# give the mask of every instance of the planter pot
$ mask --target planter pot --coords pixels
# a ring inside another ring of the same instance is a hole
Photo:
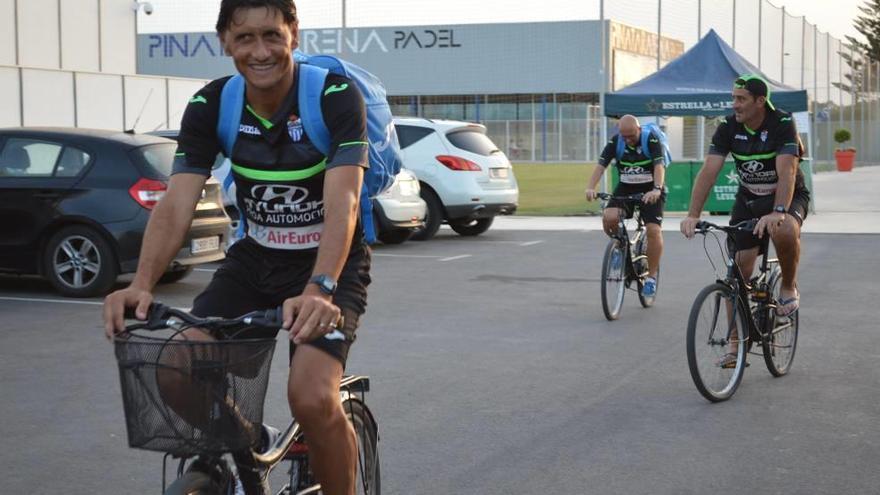
[[[835,157],[838,171],[845,171],[847,172],[852,170],[856,154],[856,150],[835,150]]]

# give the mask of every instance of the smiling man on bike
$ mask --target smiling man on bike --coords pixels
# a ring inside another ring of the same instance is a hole
[[[655,297],[657,285],[656,279],[663,248],[663,243],[661,227],[666,196],[664,189],[666,159],[660,139],[652,135],[648,139],[648,149],[642,149],[641,142],[642,129],[637,118],[631,115],[624,115],[619,122],[619,133],[609,141],[603,151],[585,192],[587,201],[593,201],[597,198],[596,186],[611,161],[616,159],[620,181],[613,194],[619,196],[644,193],[641,208],[641,217],[646,224],[648,241],[647,252],[649,273],[642,288],[642,295],[646,297]],[[612,199],[604,210],[603,223],[605,232],[610,235],[616,233],[620,216],[625,213],[628,219],[633,215],[632,207]],[[621,139],[626,141],[621,157],[617,155],[618,141]],[[623,263],[621,259],[612,262]]]
[[[734,81],[733,98],[734,115],[725,118],[714,134],[709,152],[695,181],[688,216],[681,222],[681,231],[688,239],[693,238],[702,208],[722,168],[727,154],[733,154],[740,183],[731,215],[730,225],[754,218],[760,219],[752,232],[742,232],[736,236],[737,252],[737,263],[745,279],[749,279],[753,271],[762,237],[769,234],[775,247],[782,273],[782,284],[776,313],[782,316],[790,315],[800,307],[796,279],[800,250],[799,240],[801,226],[807,214],[811,192],[804,185],[804,177],[798,166],[803,150],[791,115],[778,109],[771,103],[769,86],[760,76],[744,75]]]
[[[364,101],[356,85],[346,78],[328,75],[321,97],[322,115],[331,135],[331,145],[326,157],[312,144],[298,116],[298,65],[290,58],[299,41],[298,21],[293,0],[222,0],[216,28],[225,51],[245,80],[245,104],[231,156],[238,205],[247,223],[247,236],[230,248],[227,257],[205,290],[195,298],[192,314],[230,318],[252,311],[283,305],[284,328],[288,329],[294,352],[288,379],[288,403],[307,436],[312,468],[326,495],[354,494],[356,461],[356,438],[340,404],[338,389],[352,336],[366,305],[366,288],[369,283],[370,256],[358,218],[358,201],[364,170],[369,165]],[[108,336],[123,330],[123,309],[136,308],[137,318],[145,319],[153,287],[179,249],[193,218],[194,209],[221,145],[217,130],[221,91],[229,77],[212,81],[191,98],[182,119],[178,152],[167,192],[152,213],[143,242],[138,269],[131,286],[107,296],[104,306],[105,330]],[[248,459],[236,457],[246,493],[263,493],[265,479],[260,473],[247,473]],[[341,313],[345,325],[336,331]]]

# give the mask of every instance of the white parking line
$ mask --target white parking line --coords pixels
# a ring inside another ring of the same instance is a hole
[[[92,301],[70,300],[56,299],[34,298],[12,297],[0,296],[0,300],[20,301],[27,302],[45,302],[67,304],[94,305],[102,305],[104,301]]]
[[[435,259],[440,258],[440,256],[424,255],[415,255],[399,254],[377,253],[373,252],[372,255],[374,257],[387,257],[410,258],[418,258]]]
[[[466,255],[461,255],[450,257],[440,259],[441,262],[450,261],[466,258],[473,256],[469,254],[464,254]]]
[[[532,241],[526,242],[519,244],[519,245],[524,247],[539,244],[545,242],[542,240],[535,240],[537,241]]]

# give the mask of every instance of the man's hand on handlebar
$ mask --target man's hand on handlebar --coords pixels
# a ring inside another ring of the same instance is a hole
[[[646,193],[645,193],[642,199],[643,203],[648,204],[653,204],[658,201],[661,195],[661,191],[655,189]]]
[[[696,228],[697,224],[701,221],[699,217],[686,216],[681,222],[680,225],[680,229],[682,233],[687,239],[691,239],[695,236]]]
[[[594,201],[598,198],[597,193],[595,189],[593,188],[587,188],[585,191],[586,200],[590,202]]]
[[[778,228],[783,224],[786,219],[786,214],[779,212],[772,212],[772,213],[762,216],[758,221],[752,233],[761,239],[766,231],[771,237],[775,235]]]
[[[311,293],[307,288],[302,295],[285,300],[283,304],[283,323],[282,327],[289,330],[290,338],[295,344],[301,344],[335,331],[340,320],[341,311],[339,307],[334,304],[331,297],[321,294]]]
[[[151,292],[130,286],[124,289],[113,292],[105,298],[103,309],[103,316],[105,336],[109,339],[115,334],[124,330],[125,326],[124,321],[124,317],[126,308],[135,308],[135,317],[141,320],[146,320],[147,318],[150,305],[153,301],[153,296]]]

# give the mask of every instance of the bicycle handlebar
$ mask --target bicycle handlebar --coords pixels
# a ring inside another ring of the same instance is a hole
[[[161,303],[156,302],[151,304],[148,310],[146,320],[142,323],[138,323],[126,326],[125,333],[134,330],[146,330],[151,331],[169,328],[170,319],[174,318],[188,325],[201,327],[210,330],[217,330],[242,325],[255,326],[273,329],[279,329],[283,321],[282,307],[261,311],[254,311],[236,318],[229,319],[221,318],[200,318],[182,310],[170,307]],[[124,319],[132,320],[136,319],[133,309],[126,308]]]
[[[612,194],[599,192],[601,193],[597,193],[597,197],[604,200],[617,200],[627,202],[641,202],[644,196],[644,193],[637,193],[628,195],[624,195],[616,196]]]
[[[701,221],[696,224],[695,229],[696,233],[704,234],[711,230],[718,230],[723,231],[728,234],[733,234],[737,232],[747,231],[749,232],[753,231],[759,219],[750,219],[748,220],[744,220],[736,224],[727,226],[714,224],[714,223],[706,221]]]

